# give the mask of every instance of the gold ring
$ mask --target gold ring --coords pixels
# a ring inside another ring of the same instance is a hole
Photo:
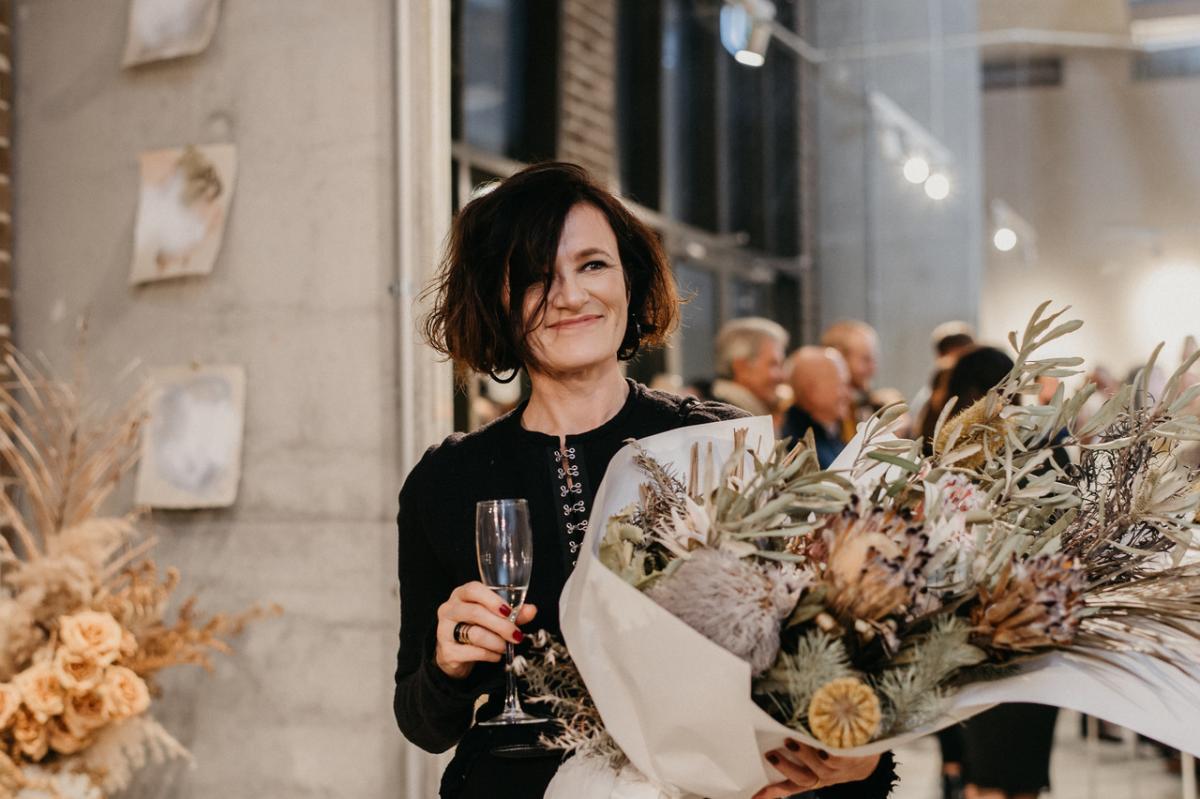
[[[462,645],[470,645],[469,634],[469,630],[473,625],[466,622],[460,622],[455,625],[453,632],[453,639],[458,643]]]

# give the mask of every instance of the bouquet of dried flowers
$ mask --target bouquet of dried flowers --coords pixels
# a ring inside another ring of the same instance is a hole
[[[1195,662],[1200,642],[1200,562],[1188,558],[1197,545],[1198,476],[1177,458],[1182,443],[1200,440],[1200,423],[1186,412],[1200,394],[1200,386],[1186,384],[1197,354],[1186,359],[1157,398],[1145,386],[1154,361],[1084,421],[1080,413],[1093,387],[1067,397],[1062,386],[1047,405],[1021,405],[1018,398],[1039,392],[1039,378],[1074,375],[1081,358],[1035,357],[1042,346],[1080,327],[1046,308],[1039,307],[1021,336],[1010,334],[1016,364],[1005,379],[971,407],[942,411],[928,456],[921,443],[892,435],[903,407],[887,408],[866,426],[846,468],[820,470],[811,441],[764,450],[738,436],[731,455],[718,467],[710,451],[693,444],[686,474],[679,474],[641,449],[632,460],[643,473],[639,499],[594,528],[597,561],[682,622],[749,665],[755,702],[776,720],[831,750],[852,749],[922,727],[937,719],[958,690],[1011,672],[1026,661],[1053,652],[1110,663],[1118,654],[1139,653],[1174,668]],[[568,653],[553,642],[541,641],[521,666],[530,684],[561,718],[562,732],[546,737],[551,746],[621,764],[620,749],[607,735]],[[1075,463],[1061,455],[1068,447],[1078,452]]]
[[[239,633],[249,621],[279,610],[255,608],[237,614],[202,617],[189,598],[170,622],[167,605],[180,579],[174,568],[162,574],[148,554],[155,540],[139,536],[137,515],[103,516],[105,502],[135,462],[144,399],[140,393],[111,413],[86,404],[76,386],[53,379],[12,350],[3,359],[14,382],[0,386],[0,450],[4,471],[0,503],[0,760],[0,799],[12,799],[27,790],[54,797],[100,798],[127,787],[134,771],[153,760],[188,756],[186,751],[148,712],[158,689],[154,678],[163,668],[190,663],[211,669],[210,653],[231,651],[224,639]]]

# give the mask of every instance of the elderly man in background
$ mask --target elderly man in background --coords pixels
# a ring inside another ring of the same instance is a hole
[[[711,398],[739,407],[754,415],[774,415],[778,401],[778,391],[785,378],[783,367],[788,335],[782,326],[766,318],[749,317],[732,320],[723,325],[717,335],[715,347],[715,378],[709,391]]]
[[[796,402],[786,413],[780,436],[798,441],[811,429],[819,463],[822,468],[828,468],[845,445],[840,435],[842,422],[849,412],[850,394],[850,372],[844,359],[836,349],[825,347],[807,346],[799,349],[790,357],[791,371],[790,379]]]
[[[857,320],[843,320],[833,324],[826,329],[821,338],[822,346],[833,348],[841,354],[848,369],[851,391],[850,409],[842,421],[842,440],[847,441],[853,437],[858,423],[866,420],[882,406],[871,397],[871,384],[877,370],[879,345],[877,332],[867,323]]]

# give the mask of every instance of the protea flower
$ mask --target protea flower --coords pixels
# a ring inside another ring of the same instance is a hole
[[[1069,557],[1061,555],[1044,555],[1024,561],[1015,559],[1003,568],[993,588],[979,587],[980,604],[972,611],[971,620],[976,629],[976,634],[990,648],[1022,652],[1071,643],[1079,625],[1083,608],[1082,593],[1086,587],[1086,576]]]
[[[694,551],[670,573],[658,580],[645,591],[654,601],[706,637],[749,663],[755,676],[765,672],[773,663],[778,653],[780,625],[792,612],[804,586],[805,578],[791,566],[761,565],[725,550],[703,548]]]
[[[926,534],[898,514],[873,510],[862,514],[850,510],[830,520],[821,535],[826,557],[823,581],[827,589],[826,600],[828,607],[845,621],[880,622],[891,616],[902,615],[911,610],[924,591],[926,582],[924,568],[932,554]]]

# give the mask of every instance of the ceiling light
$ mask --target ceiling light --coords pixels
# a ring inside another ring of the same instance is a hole
[[[765,55],[771,40],[776,8],[770,0],[730,0],[721,9],[719,22],[721,42],[727,51],[741,64],[753,67],[761,67],[765,62]]]
[[[944,174],[938,173],[934,173],[926,180],[924,185],[925,191],[928,197],[934,200],[942,200],[946,198],[950,191],[950,184],[948,179]]]
[[[995,232],[993,238],[993,243],[997,250],[1004,252],[1009,252],[1015,247],[1018,241],[1017,234],[1011,228],[1005,227],[1000,227]]]
[[[930,174],[930,167],[925,158],[918,156],[912,156],[906,160],[903,166],[903,172],[905,179],[914,184],[920,184],[926,181]]]

